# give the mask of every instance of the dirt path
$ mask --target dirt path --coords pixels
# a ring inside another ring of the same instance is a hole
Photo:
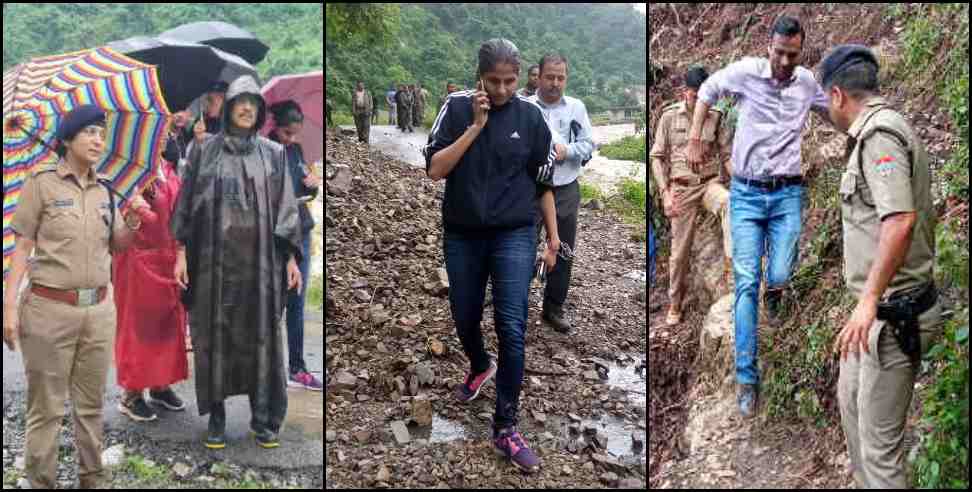
[[[835,439],[820,439],[820,432],[807,428],[804,423],[789,424],[777,421],[763,414],[751,421],[745,421],[739,417],[734,395],[719,395],[694,399],[685,434],[681,438],[683,459],[670,461],[663,464],[652,482],[662,489],[800,489],[805,488],[828,489],[842,489],[855,488],[849,472],[841,473],[848,465],[846,453],[833,455],[833,450],[823,447],[819,442],[831,442]],[[824,432],[840,433],[839,427]]]

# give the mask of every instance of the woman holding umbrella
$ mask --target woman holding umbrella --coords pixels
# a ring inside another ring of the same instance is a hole
[[[59,161],[37,168],[24,185],[12,224],[16,237],[12,267],[4,293],[4,341],[12,351],[20,341],[28,386],[25,475],[33,488],[55,489],[58,452],[58,434],[68,393],[74,406],[74,425],[77,441],[80,487],[93,488],[104,479],[102,463],[103,405],[106,381],[111,360],[117,313],[111,298],[110,279],[111,253],[129,247],[140,224],[133,214],[123,218],[94,166],[106,153],[105,111],[93,105],[83,105],[66,114],[57,129]],[[30,286],[21,306],[17,304],[18,287],[27,271],[27,258],[33,249],[36,257],[30,268]]]
[[[68,397],[72,400],[80,488],[95,488],[106,485],[102,461],[104,396],[116,327],[116,313],[111,285],[111,255],[129,247],[140,224],[135,214],[121,214],[119,210],[142,206],[137,199],[125,201],[145,185],[155,169],[149,157],[156,155],[169,113],[161,92],[155,67],[133,60],[107,47],[32,59],[18,66],[15,78],[5,80],[3,133],[4,229],[4,341],[13,351],[21,346],[27,386],[25,477],[33,488],[53,489],[57,485],[58,437]],[[30,284],[18,300],[32,249],[35,255],[29,266]],[[89,76],[82,78],[71,76],[83,72]]]

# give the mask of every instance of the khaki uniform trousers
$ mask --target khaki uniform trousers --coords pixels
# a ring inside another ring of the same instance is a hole
[[[700,205],[709,212],[719,216],[722,224],[724,255],[731,258],[732,247],[729,214],[729,191],[719,181],[717,176],[694,186],[685,186],[672,182],[672,191],[681,204],[681,212],[678,216],[671,218],[672,236],[672,245],[670,261],[670,280],[669,295],[673,309],[681,312],[686,290],[686,283],[690,268],[691,250],[695,235],[696,219]]]
[[[82,488],[93,487],[106,479],[101,460],[103,444],[103,406],[107,377],[113,354],[116,325],[116,310],[111,286],[105,300],[95,306],[79,307],[41,297],[26,291],[20,309],[20,338],[28,388],[27,397],[25,475],[34,488],[55,489],[59,442],[58,436],[65,413],[65,399],[70,396],[74,410],[73,418],[79,467],[79,476]]]
[[[871,354],[861,353],[859,358],[850,353],[840,364],[838,395],[843,430],[847,441],[848,452],[854,471],[854,478],[859,488],[901,489],[911,488],[905,468],[904,441],[905,424],[913,393],[915,374],[909,358],[900,348],[891,328],[878,319],[870,329],[868,343]],[[941,331],[941,305],[936,305],[920,317],[921,350],[924,354]]]

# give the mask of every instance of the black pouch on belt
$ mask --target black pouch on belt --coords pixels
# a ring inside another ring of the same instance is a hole
[[[909,357],[915,370],[919,369],[919,363],[921,352],[920,329],[919,318],[936,304],[938,294],[933,282],[892,295],[886,302],[878,304],[877,318],[887,322],[903,352]]]

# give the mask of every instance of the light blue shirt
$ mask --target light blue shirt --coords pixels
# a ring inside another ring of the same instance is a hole
[[[539,105],[554,136],[554,143],[561,143],[567,145],[567,155],[565,161],[555,161],[552,182],[547,184],[557,187],[570,184],[577,180],[581,173],[582,161],[590,159],[594,148],[592,137],[592,126],[584,103],[580,100],[569,96],[563,95],[559,101],[552,105],[547,105],[540,97],[540,89],[536,94],[525,99]],[[581,128],[573,143],[569,143],[571,121],[577,121]]]
[[[709,77],[699,90],[699,101],[711,106],[724,96],[735,96],[739,115],[734,138],[732,155],[733,175],[744,178],[765,180],[771,177],[802,176],[801,163],[802,132],[811,109],[829,122],[829,99],[808,69],[798,66],[790,80],[780,82],[773,78],[769,60],[762,58],[745,58],[731,64]]]

